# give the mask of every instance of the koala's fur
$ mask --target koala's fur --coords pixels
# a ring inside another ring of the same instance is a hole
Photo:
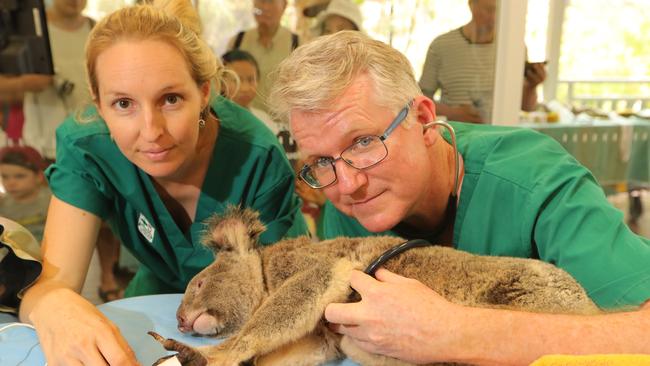
[[[315,243],[306,237],[285,240],[264,248],[258,244],[259,235],[265,228],[253,210],[231,208],[223,215],[211,219],[203,242],[216,253],[216,261],[194,277],[189,283],[177,313],[178,327],[181,331],[221,337],[232,336],[219,345],[195,348],[153,334],[167,349],[179,351],[178,358],[186,365],[236,365],[249,362],[259,365],[315,365],[346,356],[364,365],[402,365],[406,363],[387,357],[371,355],[358,349],[343,336],[332,333],[322,322],[325,305],[335,302],[346,302],[352,291],[348,281],[352,269],[362,270],[385,251],[403,242],[399,237],[341,238]],[[479,256],[441,246],[412,249],[387,262],[385,268],[401,275],[419,280],[452,302],[470,306],[517,309],[540,312],[591,314],[599,311],[582,288],[568,273],[549,264],[531,259]]]

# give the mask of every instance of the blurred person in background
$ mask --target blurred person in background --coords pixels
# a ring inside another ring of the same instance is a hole
[[[46,163],[35,148],[24,146],[13,146],[0,149],[0,172],[1,182],[6,193],[0,197],[0,215],[12,220],[26,228],[37,240],[40,245],[42,239],[51,193],[45,182],[43,172]]]
[[[249,111],[268,126],[273,133],[277,135],[279,128],[278,124],[264,111],[251,106],[252,101],[257,96],[258,82],[260,76],[258,63],[252,54],[246,51],[239,49],[234,49],[225,53],[221,58],[225,68],[232,71],[235,75],[225,75],[224,79],[225,83],[224,87],[222,91],[223,95]]]
[[[23,139],[26,145],[32,146],[39,150],[45,159],[50,162],[55,160],[56,146],[55,131],[67,115],[74,112],[90,100],[88,89],[83,72],[84,62],[84,47],[88,36],[94,24],[93,20],[82,14],[86,4],[86,0],[53,0],[47,10],[46,14],[55,75],[24,75],[19,77],[25,93],[24,106],[25,123],[23,131]]]
[[[419,83],[424,94],[432,98],[436,91],[441,90],[440,100],[436,102],[436,111],[438,115],[446,116],[448,120],[481,123],[489,123],[491,118],[494,82],[496,49],[495,38],[495,23],[497,8],[497,0],[467,0],[472,16],[470,22],[461,27],[439,36],[430,44]],[[521,109],[527,111],[533,110],[537,104],[537,96],[536,87],[545,80],[546,73],[543,63],[532,63],[526,62]]]
[[[279,122],[273,119],[268,113],[253,106],[252,102],[258,94],[258,88],[260,75],[259,66],[254,56],[248,52],[239,49],[235,49],[225,53],[222,57],[222,60],[225,68],[230,70],[237,75],[238,81],[231,75],[225,75],[224,95],[249,111],[268,126],[267,127],[276,135],[286,154],[290,162],[293,164],[297,158],[297,147],[290,135],[288,124]]]
[[[287,5],[287,0],[253,0],[254,17],[258,27],[240,32],[231,39],[228,45],[228,50],[239,49],[249,52],[257,62],[259,67],[258,91],[251,105],[255,108],[268,112],[269,108],[265,102],[273,82],[272,72],[282,60],[288,56],[299,44],[299,37],[281,25],[281,20]]]
[[[317,30],[320,35],[326,35],[335,33],[344,30],[348,30],[363,31],[363,17],[359,5],[350,0],[332,0],[324,11],[318,14]]]

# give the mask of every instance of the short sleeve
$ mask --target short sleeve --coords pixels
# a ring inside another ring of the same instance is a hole
[[[110,200],[106,193],[106,183],[99,174],[93,173],[94,162],[91,153],[79,147],[76,140],[71,139],[68,134],[68,130],[64,123],[57,131],[57,143],[56,162],[49,167],[45,173],[48,182],[54,196],[63,201],[76,207],[89,212],[103,219],[107,218],[110,212]]]
[[[434,93],[439,89],[437,71],[439,68],[439,64],[438,57],[436,53],[437,46],[435,39],[429,46],[422,71],[421,78],[420,77],[419,85],[423,93],[428,97],[433,98]]]

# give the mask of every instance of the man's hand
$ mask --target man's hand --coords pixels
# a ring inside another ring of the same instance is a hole
[[[545,80],[546,76],[546,72],[545,67],[543,62],[531,63],[526,62],[525,67],[525,75],[524,86],[530,89],[534,88]]]
[[[349,336],[354,343],[362,349],[370,353],[381,354],[414,363],[425,363],[444,360],[446,355],[453,354],[448,341],[455,337],[453,318],[460,306],[450,303],[428,287],[416,280],[403,277],[384,269],[380,269],[376,272],[377,280],[359,271],[352,272],[350,285],[361,295],[362,299],[359,303],[335,304],[328,305],[325,311],[325,317],[333,331]]]

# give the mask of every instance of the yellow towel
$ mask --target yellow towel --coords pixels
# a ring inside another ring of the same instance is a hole
[[[550,355],[544,356],[532,363],[530,366],[650,366],[650,355],[634,354],[612,354],[610,355],[583,355],[579,356],[573,355]]]

